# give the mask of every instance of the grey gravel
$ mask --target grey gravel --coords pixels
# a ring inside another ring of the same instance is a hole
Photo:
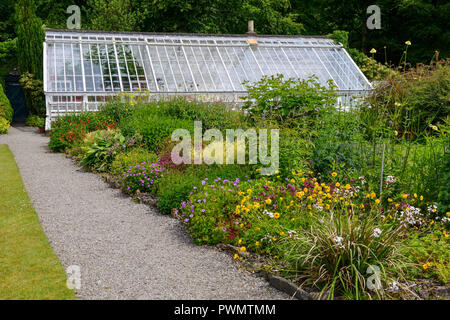
[[[230,255],[211,247],[193,245],[180,222],[142,204],[137,204],[117,190],[111,188],[100,178],[94,174],[84,172],[63,154],[53,153],[48,149],[48,138],[31,128],[17,126],[10,129],[8,135],[0,135],[0,144],[8,144],[16,159],[27,191],[50,243],[65,268],[71,265],[78,265],[81,269],[81,288],[77,293],[78,299],[288,299],[288,296],[270,287],[265,280],[237,267]]]

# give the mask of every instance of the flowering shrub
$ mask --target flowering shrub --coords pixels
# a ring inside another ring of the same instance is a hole
[[[175,213],[179,215],[186,225],[195,243],[200,244],[216,244],[220,242],[226,241],[226,239],[234,238],[240,227],[242,220],[238,215],[234,214],[235,208],[235,203],[239,201],[239,192],[238,194],[240,180],[238,179],[231,181],[227,179],[217,178],[213,180],[206,178],[201,181],[200,186],[193,186],[193,192],[188,201],[183,201]]]
[[[123,174],[120,181],[122,189],[125,193],[132,194],[136,192],[136,191],[154,193],[156,189],[156,183],[160,178],[164,177],[164,171],[162,167],[157,163],[145,162],[141,162],[143,163],[138,163],[131,167],[125,172]]]
[[[119,152],[115,157],[111,164],[110,168],[110,172],[116,175],[120,175],[129,168],[137,163],[148,162],[157,162],[159,157],[155,154],[140,146],[127,150],[123,150]]]
[[[117,123],[108,119],[103,118],[96,115],[92,112],[88,112],[76,115],[71,115],[60,117],[52,124],[52,129],[50,135],[50,140],[49,147],[54,151],[62,151],[79,143],[86,137],[87,133],[98,130],[115,129]]]

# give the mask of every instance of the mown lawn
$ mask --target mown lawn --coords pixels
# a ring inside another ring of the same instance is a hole
[[[74,292],[66,287],[66,277],[63,267],[52,249],[42,229],[35,211],[29,199],[13,156],[7,145],[0,145],[0,300],[11,299],[74,299]]]

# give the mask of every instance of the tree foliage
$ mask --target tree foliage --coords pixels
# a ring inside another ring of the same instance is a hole
[[[17,41],[17,55],[19,72],[22,74],[27,72],[33,74],[38,79],[42,80],[43,74],[43,60],[42,55],[43,49],[44,33],[42,27],[42,20],[35,15],[35,5],[33,0],[19,0],[16,5],[15,10],[15,14]]]

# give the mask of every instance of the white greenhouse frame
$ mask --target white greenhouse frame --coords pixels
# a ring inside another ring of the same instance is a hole
[[[360,96],[373,87],[342,46],[329,38],[312,36],[276,36],[179,34],[112,32],[46,29],[44,46],[44,90],[46,98],[46,129],[50,129],[51,123],[56,117],[64,114],[85,111],[95,111],[103,104],[122,92],[137,94],[148,92],[149,99],[159,99],[176,95],[186,96],[192,99],[220,101],[238,105],[242,101],[240,97],[247,94],[243,81],[256,82],[264,75],[272,75],[283,74],[285,78],[306,78],[315,74],[323,85],[330,79],[337,85],[340,96],[339,101],[341,105],[350,106],[353,98]]]

